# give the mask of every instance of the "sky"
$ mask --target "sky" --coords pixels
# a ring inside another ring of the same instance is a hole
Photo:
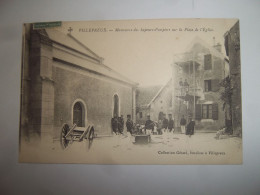
[[[94,52],[104,59],[103,63],[142,86],[157,85],[163,85],[171,78],[171,66],[174,62],[174,57],[178,54],[185,52],[187,47],[196,36],[200,37],[210,45],[213,45],[213,37],[215,37],[215,43],[220,43],[222,46],[222,53],[225,54],[224,41],[224,34],[236,23],[237,19],[163,19],[159,20],[135,20],[101,21],[63,22],[62,27],[53,29],[68,33],[69,26],[73,29],[70,33]]]

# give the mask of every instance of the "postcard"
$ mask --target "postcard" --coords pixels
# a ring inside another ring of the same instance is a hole
[[[242,164],[242,116],[241,93],[240,36],[239,19],[201,19],[175,19],[92,21],[66,22],[60,21],[23,24],[22,46],[19,151],[19,162],[44,163],[124,164],[165,165],[183,164]]]

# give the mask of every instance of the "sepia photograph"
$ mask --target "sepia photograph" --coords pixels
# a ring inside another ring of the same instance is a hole
[[[197,19],[168,19],[81,21],[70,22],[60,21],[23,24],[21,71],[19,150],[19,162],[28,163],[70,163],[93,164],[142,164],[146,165],[199,164],[243,164],[241,84],[240,40],[239,19]]]

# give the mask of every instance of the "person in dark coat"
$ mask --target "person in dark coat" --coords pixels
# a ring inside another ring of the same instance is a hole
[[[169,121],[168,120],[164,114],[163,125],[164,132],[167,130]]]
[[[151,119],[150,121],[150,117],[148,114],[147,119],[145,125],[145,134],[147,130],[152,131],[154,130],[154,123]]]
[[[184,87],[186,92],[190,91],[189,90],[189,85],[187,81],[187,80],[186,78],[183,84],[183,88]]]
[[[180,121],[181,131],[181,133],[185,134],[185,130],[186,122],[187,124],[185,117],[184,119],[184,115],[183,115]]]
[[[118,117],[115,115],[111,120],[111,124],[113,132],[117,135],[118,133]]]
[[[187,81],[187,80],[186,78],[183,84],[184,87],[189,87],[189,85]]]
[[[189,135],[190,136],[194,134],[195,121],[192,119],[190,119],[190,121],[187,126],[186,136],[187,135]]]
[[[173,131],[174,133],[174,121],[171,114],[169,116],[169,121],[168,126],[169,132]]]
[[[124,119],[122,114],[121,117],[118,118],[118,127],[119,133],[123,134],[124,126]]]
[[[129,132],[132,136],[133,125],[133,121],[131,119],[131,115],[127,115],[127,119],[126,124],[127,132]]]

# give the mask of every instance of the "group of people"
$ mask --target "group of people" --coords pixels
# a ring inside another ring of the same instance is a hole
[[[171,114],[169,114],[169,119],[166,118],[166,114],[165,116],[164,114],[162,119],[159,119],[158,123],[151,120],[149,114],[147,117],[143,130],[144,130],[143,134],[154,134],[155,132],[160,135],[161,135],[166,132],[174,132],[174,121]],[[184,116],[185,115],[183,115],[180,121],[181,131],[181,133],[192,136],[194,133],[195,121],[191,118],[189,118],[189,120],[188,125]],[[111,120],[112,129],[113,131],[116,135],[121,134],[123,134],[124,126],[124,119],[122,114],[121,117],[114,116]],[[127,115],[126,127],[127,131],[128,132],[132,135],[135,129],[135,126],[131,118],[131,115]]]
[[[169,116],[169,120],[167,119],[165,113],[163,116],[163,119],[159,119],[157,126],[157,130],[158,134],[162,134],[164,132],[174,132],[174,121],[171,114]]]
[[[111,124],[113,132],[117,135],[119,134],[123,134],[124,126],[124,119],[122,114],[121,117],[117,117],[116,114],[111,120]],[[132,134],[134,126],[134,124],[131,118],[131,115],[127,115],[127,119],[126,123],[127,133],[128,131],[131,135]]]
[[[122,114],[121,117],[119,117],[115,115],[111,120],[111,124],[113,131],[116,135],[121,134],[123,134],[124,126],[124,119]]]
[[[150,118],[150,116],[147,116],[147,118],[144,129],[146,134],[152,134],[154,131],[156,126],[157,133],[160,135],[166,132],[174,132],[174,121],[171,114],[169,116],[169,121],[166,117],[166,115],[163,115],[163,119],[159,119],[158,123],[153,122]],[[185,134],[190,136],[194,134],[195,122],[190,116],[188,124],[184,116],[185,115],[183,115],[180,121],[181,131],[181,133]]]

